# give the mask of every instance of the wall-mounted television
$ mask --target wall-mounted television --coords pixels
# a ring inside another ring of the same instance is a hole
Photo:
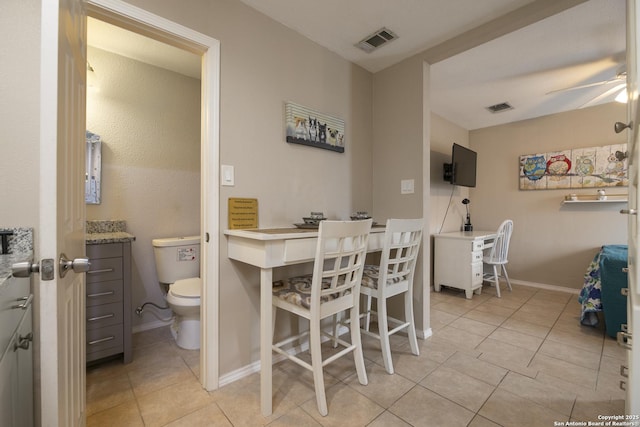
[[[454,185],[469,187],[476,187],[476,175],[477,153],[463,146],[454,143],[452,149],[452,163],[444,163],[444,180]]]

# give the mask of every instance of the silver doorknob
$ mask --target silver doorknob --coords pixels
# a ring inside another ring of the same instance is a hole
[[[20,278],[29,277],[33,273],[38,273],[40,269],[39,264],[35,263],[31,263],[29,260],[24,262],[20,262],[12,264],[11,268],[13,277]]]
[[[29,277],[33,273],[40,273],[41,280],[48,281],[53,280],[55,271],[55,261],[52,259],[42,259],[40,263],[33,263],[30,261],[20,262],[12,264],[11,268],[13,277],[20,278]]]
[[[66,274],[70,269],[76,273],[88,272],[91,265],[88,258],[76,258],[72,260],[68,259],[66,255],[62,253],[59,259],[59,275],[62,279]]]
[[[621,214],[636,215],[638,213],[636,209],[623,209],[619,211]]]

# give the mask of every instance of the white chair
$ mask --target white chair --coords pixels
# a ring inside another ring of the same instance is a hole
[[[390,374],[394,373],[389,336],[406,329],[412,353],[419,356],[413,311],[413,283],[416,261],[420,246],[424,224],[422,219],[387,219],[383,248],[379,265],[366,265],[364,269],[362,284],[360,291],[366,298],[363,333],[379,339],[386,371]],[[387,308],[387,300],[392,297],[404,293],[404,322],[388,315]],[[377,314],[378,328],[378,334],[370,331],[371,313]],[[371,310],[372,298],[377,298],[377,312]],[[389,326],[396,326],[390,330]]]
[[[490,281],[495,284],[497,296],[501,298],[499,280],[500,278],[499,269],[501,270],[507,283],[510,292],[512,289],[506,269],[506,265],[508,262],[508,252],[510,240],[513,228],[513,220],[505,220],[499,227],[497,231],[497,236],[492,247],[490,249],[488,256],[483,257],[483,263],[491,268],[492,272],[487,272],[483,274],[483,280]]]
[[[364,385],[368,383],[365,367],[359,327],[351,327],[351,343],[335,337],[321,329],[321,320],[346,310],[350,311],[351,325],[359,325],[359,293],[372,219],[361,221],[320,221],[318,240],[312,275],[300,276],[273,282],[273,313],[274,325],[277,308],[286,310],[310,321],[309,331],[285,339],[272,345],[272,349],[303,367],[313,372],[318,411],[325,417],[328,413],[324,386],[323,367],[342,356],[353,351],[356,370],[360,384]],[[285,350],[293,343],[298,342],[302,344],[302,338],[309,335],[309,346],[311,357],[311,364]],[[344,348],[323,361],[321,352],[321,341],[323,335],[334,340]]]

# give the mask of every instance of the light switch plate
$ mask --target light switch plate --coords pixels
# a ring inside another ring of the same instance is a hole
[[[405,180],[401,180],[401,194],[413,194],[414,192],[414,179],[409,179]]]
[[[230,165],[221,165],[221,185],[224,186],[234,186],[234,166]]]

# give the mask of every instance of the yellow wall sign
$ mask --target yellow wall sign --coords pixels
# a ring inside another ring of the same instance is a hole
[[[228,207],[229,229],[243,229],[258,228],[258,203],[257,199],[251,198],[228,198]]]

